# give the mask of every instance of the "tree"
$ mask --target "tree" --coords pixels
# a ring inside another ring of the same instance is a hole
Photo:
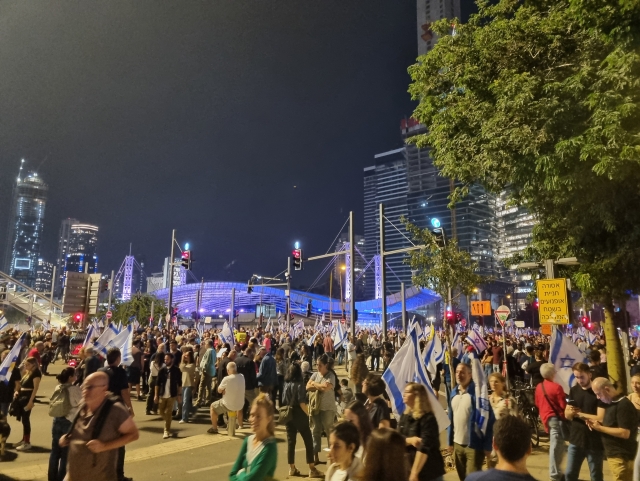
[[[129,319],[135,317],[141,325],[147,325],[151,315],[151,304],[154,303],[154,319],[164,319],[167,313],[167,309],[162,301],[157,298],[152,294],[135,293],[129,301],[115,301],[112,310],[113,316],[111,320],[114,322],[122,322],[124,326],[129,323]],[[103,308],[99,314],[100,317],[106,313],[106,308]]]
[[[455,289],[461,294],[466,296],[470,295],[475,287],[482,283],[483,277],[476,273],[478,266],[476,261],[472,259],[468,252],[458,249],[457,239],[449,239],[443,242],[428,229],[422,229],[412,224],[408,220],[403,218],[402,220],[413,239],[419,246],[424,244],[425,248],[409,252],[409,257],[406,261],[414,271],[412,282],[415,286],[432,289],[444,300],[448,299],[450,289]]]
[[[413,81],[409,90],[419,104],[413,116],[427,126],[428,132],[414,139],[419,146],[431,145],[434,161],[444,175],[462,182],[452,196],[452,204],[464,196],[470,185],[479,183],[495,194],[507,188],[514,203],[526,206],[538,219],[530,252],[533,260],[575,255],[582,264],[571,272],[575,284],[585,296],[604,304],[609,375],[625,389],[625,370],[620,343],[613,322],[613,301],[622,301],[640,289],[640,142],[638,131],[640,120],[640,2],[636,0],[615,3],[602,0],[527,1],[501,0],[494,6],[483,0],[478,2],[479,12],[466,24],[442,20],[432,26],[440,38],[434,49],[409,69]]]

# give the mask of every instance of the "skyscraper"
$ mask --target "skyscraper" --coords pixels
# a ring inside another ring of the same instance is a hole
[[[84,273],[87,266],[86,273],[97,273],[98,266],[97,245],[98,240],[97,236],[99,229],[97,226],[79,223],[72,223],[69,227],[69,233],[67,242],[67,246],[62,269],[63,277],[60,287],[61,291],[64,289],[64,282],[67,272],[77,272]],[[66,228],[64,220],[60,232]]]
[[[69,250],[69,246],[71,234],[71,226],[80,222],[76,219],[72,218],[67,218],[62,221],[59,233],[58,248],[58,252],[56,260],[56,268],[57,266],[55,283],[56,283],[54,291],[56,296],[60,297],[62,293],[62,289],[65,273],[66,256]]]
[[[461,18],[461,0],[417,0],[417,29],[418,55],[422,55],[431,50],[437,41],[437,36],[431,29],[431,25],[436,21],[445,18],[453,19],[454,18]]]
[[[34,286],[34,290],[45,293],[50,293],[53,279],[53,270],[54,264],[46,261],[39,257],[37,264],[36,271],[36,278]]]
[[[24,158],[20,168],[20,173],[14,186],[8,231],[9,235],[5,257],[4,270],[11,276],[30,287],[34,287],[36,276],[36,269],[41,247],[45,209],[47,199],[48,187],[36,172],[23,175]]]

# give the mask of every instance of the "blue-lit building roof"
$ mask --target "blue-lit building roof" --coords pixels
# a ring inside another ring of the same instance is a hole
[[[286,300],[284,289],[273,287],[254,285],[252,294],[247,294],[247,283],[217,282],[205,282],[203,286],[203,292],[200,305],[201,313],[207,316],[223,314],[230,311],[232,290],[235,287],[235,309],[241,310],[245,312],[255,312],[256,304],[273,304],[279,312],[285,312]],[[328,297],[303,291],[291,290],[291,305],[293,314],[306,315],[308,303],[311,302],[311,312],[313,316],[332,313],[334,317],[338,317],[342,312],[340,301],[336,299],[330,300]],[[202,284],[196,283],[173,287],[173,303],[178,306],[180,314],[185,315],[195,312],[197,293]],[[406,290],[406,305],[407,311],[416,310],[440,300],[439,296],[431,290],[411,287]],[[381,309],[381,299],[356,302],[356,308],[358,312],[358,319],[367,320],[379,320]],[[401,312],[401,294],[387,295],[387,311],[388,315]],[[162,300],[166,301],[168,297],[168,289],[163,289],[152,292],[155,296]]]

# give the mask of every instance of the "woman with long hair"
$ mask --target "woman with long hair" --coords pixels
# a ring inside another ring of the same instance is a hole
[[[405,439],[398,431],[388,428],[381,428],[373,431],[369,439],[367,447],[367,458],[361,480],[372,481],[408,481],[407,469],[403,466],[401,460],[405,460]]]
[[[367,370],[365,355],[363,354],[358,354],[350,372],[349,375],[350,380],[355,384],[356,393],[362,393],[362,384],[365,379],[369,373],[368,368]]]
[[[193,409],[193,387],[195,384],[195,371],[196,367],[193,358],[193,351],[186,349],[181,359],[180,370],[182,374],[182,416],[179,422],[180,424],[189,422],[189,417]]]
[[[406,410],[399,422],[399,431],[405,438],[407,459],[410,467],[409,481],[442,481],[445,473],[444,461],[440,451],[439,431],[437,421],[432,411],[425,386],[417,383],[408,383],[405,387],[403,394],[403,400],[406,406]]]
[[[360,481],[363,468],[363,464],[355,455],[359,448],[360,442],[360,434],[353,423],[343,421],[336,424],[331,431],[329,438],[329,457],[330,463],[325,477],[325,481]]]
[[[164,366],[165,345],[160,343],[157,350],[152,356],[150,364],[149,389],[149,393],[146,404],[146,415],[157,414],[158,410],[158,406],[154,402],[154,393],[157,381],[158,373]]]
[[[373,429],[373,428],[369,414],[364,404],[356,400],[347,405],[344,411],[344,420],[351,422],[357,427],[360,434],[360,446],[356,453],[356,457],[363,461],[368,441]]]
[[[253,433],[245,438],[238,456],[229,475],[229,481],[264,481],[272,479],[277,465],[277,447],[275,435],[274,405],[263,392],[253,401],[250,413],[250,422]]]
[[[496,420],[506,415],[512,414],[516,415],[516,403],[510,398],[506,388],[506,379],[499,373],[495,372],[490,374],[489,379],[489,385],[492,391],[492,392],[489,398]],[[492,450],[491,454],[486,459],[488,468],[491,469],[497,464],[498,460],[496,452]]]
[[[286,425],[288,449],[287,453],[289,467],[289,476],[300,476],[300,472],[295,465],[295,452],[297,433],[300,433],[305,445],[306,451],[306,460],[309,466],[310,473],[308,477],[322,477],[322,473],[317,470],[314,463],[314,454],[313,441],[309,424],[309,414],[306,396],[306,391],[301,368],[298,364],[292,363],[289,367],[284,383],[283,401],[284,405],[291,406],[293,410],[293,417]]]
[[[335,395],[335,387],[337,383],[337,379],[334,373],[332,372],[334,359],[325,354],[318,358],[317,363],[318,371],[312,375],[305,389],[311,393],[317,392],[319,412],[310,416],[313,422],[313,432],[312,430],[315,456],[314,463],[319,465],[319,454],[321,450],[322,432],[329,433],[334,423],[337,410]]]
[[[31,427],[30,418],[42,376],[36,358],[32,357],[27,357],[25,363],[25,371],[21,379],[21,387],[19,392],[16,392],[14,396],[18,401],[22,407],[21,419],[23,427],[23,439],[17,444],[16,451],[27,451],[31,449],[30,437],[31,433]]]
[[[52,431],[52,446],[49,460],[48,475],[48,481],[63,481],[66,475],[67,457],[69,448],[59,446],[59,440],[63,435],[68,433],[70,429],[82,398],[82,391],[80,386],[74,384],[76,380],[75,369],[72,367],[66,367],[56,378],[58,382],[51,399],[57,398],[61,395],[68,396],[70,410],[63,416],[53,418]]]

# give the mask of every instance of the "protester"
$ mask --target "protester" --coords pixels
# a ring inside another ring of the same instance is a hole
[[[17,451],[28,451],[32,449],[30,435],[31,437],[31,424],[30,419],[42,377],[36,358],[32,357],[27,357],[24,366],[25,372],[22,377],[20,382],[21,388],[14,395],[21,409],[19,414],[23,429],[23,435],[22,440],[14,445]]]
[[[525,370],[531,377],[531,381],[533,386],[535,387],[542,382],[544,378],[541,373],[541,366],[546,363],[543,356],[543,352],[540,350],[534,350],[534,361],[531,363],[527,363],[527,366]]]
[[[133,341],[132,346],[132,352],[131,354],[133,359],[132,363],[128,366],[127,371],[129,386],[129,388],[135,387],[138,402],[143,400],[141,393],[141,385],[140,385],[142,369],[142,361],[143,353],[141,349],[141,342],[139,338]]]
[[[245,390],[244,394],[245,398],[245,406],[238,414],[238,422],[241,428],[243,426],[244,410],[248,412],[253,402],[257,395],[256,366],[253,358],[255,353],[248,347],[238,355],[235,362],[236,364],[238,373],[244,377],[245,385]]]
[[[374,429],[368,412],[364,404],[358,401],[352,401],[345,409],[343,416],[345,421],[348,421],[354,424],[360,433],[360,446],[355,455],[363,462],[365,454],[369,437]]]
[[[353,337],[350,333],[348,336],[348,340],[346,344],[347,361],[346,364],[346,372],[350,372],[352,366],[356,358],[356,348]]]
[[[149,382],[148,380],[149,388],[149,394],[147,398],[146,409],[146,415],[157,414],[158,410],[158,406],[155,402],[155,390],[157,383],[158,372],[164,367],[164,344],[160,344],[156,352],[151,356]]]
[[[205,351],[200,362],[200,372],[201,378],[199,387],[197,404],[198,406],[209,405],[212,397],[213,381],[216,375],[216,366],[217,354],[213,346],[213,341],[209,339],[205,341]]]
[[[258,353],[258,357],[260,360],[259,370],[256,379],[258,383],[259,390],[264,393],[265,393],[275,402],[274,395],[273,397],[274,390],[278,383],[276,361],[269,350],[268,352],[265,347],[261,347]]]
[[[101,366],[101,361],[96,355],[94,347],[90,345],[86,345],[88,346],[84,346],[84,372],[83,379],[85,379],[91,374],[98,371]]]
[[[370,417],[372,425],[374,429],[386,427],[391,427],[391,411],[386,401],[382,396],[385,391],[385,383],[380,377],[374,374],[369,374],[365,379],[363,383],[363,393],[368,397],[365,405]]]
[[[310,392],[310,396],[317,396],[317,412],[310,411],[313,427],[312,431],[315,456],[314,463],[319,465],[319,454],[321,450],[321,436],[323,431],[326,433],[330,432],[334,422],[337,411],[334,390],[337,380],[332,371],[333,365],[333,359],[324,353],[317,361],[317,365],[318,371],[312,375],[306,386],[306,390]]]
[[[241,449],[229,475],[229,481],[267,481],[272,479],[277,465],[277,447],[275,435],[274,405],[263,392],[253,401],[250,414],[250,423],[253,434],[244,438]]]
[[[351,402],[352,401],[354,397],[353,390],[349,387],[348,380],[346,379],[341,379],[340,382],[341,390],[343,399],[342,403],[343,402],[345,406]]]
[[[8,415],[11,402],[14,398],[14,394],[20,392],[20,381],[21,377],[19,367],[15,365],[10,375],[7,383],[3,382],[0,382],[0,415],[5,417]],[[0,354],[0,363],[2,363],[11,350],[7,349]]]
[[[285,357],[283,348],[278,348],[276,352],[275,360],[276,362],[277,384],[275,388],[274,404],[277,399],[278,403],[278,407],[282,405],[282,398],[284,386],[284,380],[288,370],[289,363],[287,358]]]
[[[526,463],[528,457],[531,453],[530,428],[526,422],[519,417],[508,414],[496,421],[493,431],[493,448],[499,458],[496,467],[484,472],[475,472],[468,475],[465,481],[536,481],[527,470]]]
[[[455,374],[458,385],[452,390],[449,405],[449,415],[450,425],[448,429],[448,435],[449,451],[453,453],[455,465],[459,479],[463,481],[469,473],[481,470],[485,455],[489,456],[492,448],[491,444],[493,424],[495,420],[493,412],[490,408],[485,435],[481,433],[476,423],[477,415],[475,385],[472,379],[471,367],[467,364],[462,363],[457,366]]]
[[[410,467],[409,481],[424,481],[431,480],[442,481],[445,472],[444,461],[440,451],[439,428],[428,397],[426,388],[422,385],[417,383],[408,383],[404,389],[403,398],[406,408],[399,422],[399,432],[406,438],[407,460]]]
[[[364,470],[360,479],[370,481],[409,481],[407,468],[405,470],[401,460],[405,458],[405,439],[399,432],[392,429],[383,428],[374,430],[369,439],[367,447],[367,459],[364,466]]]
[[[341,422],[336,424],[330,432],[329,441],[329,459],[331,463],[326,471],[325,481],[360,481],[363,468],[363,464],[355,455],[359,448],[360,440],[360,434],[354,424],[347,422]]]
[[[593,419],[602,421],[605,411],[603,407],[598,407],[598,400],[591,386],[591,373],[588,365],[580,362],[573,365],[572,370],[576,383],[570,390],[569,397],[565,410],[565,418],[570,421],[570,431],[565,474],[565,481],[577,481],[584,459],[587,460],[592,481],[603,481],[603,464],[604,452],[600,434],[596,431],[590,430],[585,421],[587,419]]]
[[[287,444],[287,455],[289,467],[289,476],[300,476],[300,472],[295,465],[295,450],[297,433],[300,433],[304,443],[306,451],[306,461],[309,466],[309,477],[323,477],[322,473],[316,469],[314,458],[314,451],[312,435],[309,425],[309,412],[306,397],[306,391],[300,366],[293,362],[289,367],[283,390],[283,404],[292,408],[292,419],[286,424]]]
[[[349,378],[355,384],[355,393],[362,393],[362,385],[369,372],[366,365],[366,360],[364,354],[358,354],[349,374]]]
[[[196,367],[193,358],[193,352],[190,350],[184,352],[181,360],[180,369],[182,376],[182,415],[179,423],[188,423],[193,407],[193,387],[195,383],[195,369]]]
[[[541,420],[550,437],[549,460],[549,479],[552,481],[561,481],[562,475],[560,465],[566,449],[562,426],[566,404],[565,394],[562,387],[553,381],[555,374],[555,368],[553,364],[547,363],[540,366],[540,373],[544,381],[538,384],[535,391],[535,404],[538,409]]]
[[[628,397],[634,406],[638,415],[639,424],[638,435],[637,440],[640,441],[640,372],[632,375],[631,381],[632,393]],[[636,457],[634,463],[634,481],[640,481],[640,447],[637,451]]]
[[[113,481],[118,479],[117,468],[120,448],[138,439],[139,435],[138,430],[128,409],[124,406],[119,398],[110,397],[107,390],[109,381],[108,376],[105,372],[96,372],[85,379],[82,388],[83,401],[80,406],[77,417],[69,433],[61,437],[59,443],[62,448],[69,446],[67,473],[66,481]],[[94,429],[100,420],[101,428],[97,434]]]
[[[638,420],[636,410],[632,402],[622,394],[617,394],[615,387],[607,378],[600,377],[593,380],[592,388],[598,399],[606,405],[603,420],[589,419],[584,420],[588,426],[602,435],[602,442],[609,467],[612,472],[615,481],[632,481],[634,462],[638,447],[637,436]]]
[[[76,380],[75,373],[75,369],[71,367],[66,367],[56,378],[59,383],[51,397],[50,401],[49,414],[54,417],[52,425],[52,446],[49,460],[48,477],[48,481],[63,481],[66,475],[68,447],[60,447],[59,442],[61,437],[69,432],[82,399],[82,391],[80,387],[74,384]]]
[[[217,400],[212,403],[210,409],[210,415],[212,426],[207,432],[210,434],[218,434],[218,417],[229,412],[234,412],[241,411],[244,405],[245,395],[245,381],[243,375],[237,373],[237,364],[231,360],[226,367],[228,375],[223,378],[217,389],[222,396],[222,399]],[[229,422],[236,422],[235,419],[230,419]]]
[[[159,406],[159,413],[164,420],[164,429],[163,438],[168,440],[171,436],[172,411],[175,402],[182,403],[182,375],[179,368],[174,365],[174,355],[171,353],[165,353],[165,366],[159,370],[157,381],[155,388],[155,398],[154,402]]]

